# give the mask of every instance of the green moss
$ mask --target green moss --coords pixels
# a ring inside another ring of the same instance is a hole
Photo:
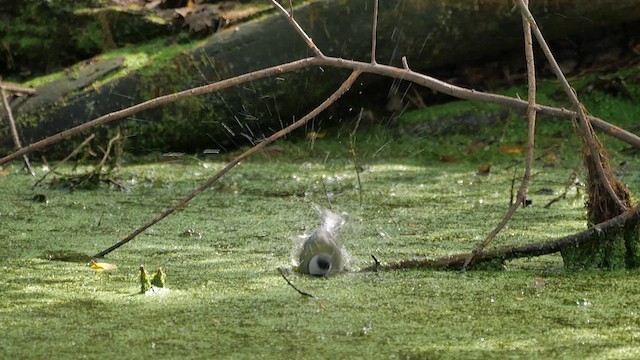
[[[77,357],[78,349],[87,349],[108,357],[176,357],[195,352],[201,357],[422,358],[637,358],[640,354],[633,345],[639,316],[628,307],[640,300],[638,271],[594,272],[566,272],[559,255],[506,262],[506,271],[441,272],[411,271],[348,274],[327,279],[291,275],[292,282],[319,299],[303,298],[286,284],[276,269],[291,267],[292,239],[311,231],[319,222],[313,204],[327,206],[328,195],[334,210],[345,212],[348,221],[341,236],[352,257],[350,267],[353,271],[371,265],[371,253],[383,262],[418,256],[435,257],[471,249],[497,224],[508,205],[513,170],[505,168],[521,157],[497,152],[494,146],[475,154],[476,161],[489,161],[494,166],[490,176],[476,176],[476,162],[443,163],[410,154],[420,151],[436,153],[451,140],[398,137],[386,128],[360,128],[356,145],[362,166],[362,205],[348,148],[335,133],[314,143],[299,141],[283,142],[277,155],[258,154],[239,166],[181,210],[147,230],[104,260],[117,265],[117,270],[96,273],[84,264],[42,260],[41,255],[48,249],[63,249],[89,255],[108,247],[179,200],[223,166],[233,154],[171,162],[122,166],[116,176],[130,191],[102,190],[70,192],[45,188],[36,190],[47,196],[48,204],[30,201],[32,179],[21,172],[19,164],[7,167],[0,180],[5,200],[0,204],[3,275],[0,280],[0,323],[4,324],[0,347],[6,358]],[[519,210],[508,227],[495,240],[495,245],[518,244],[552,239],[585,229],[583,197],[574,192],[547,210],[541,206],[562,191],[566,176],[581,163],[569,146],[555,154],[562,160],[553,167],[538,168],[530,189],[534,206]],[[153,270],[161,266],[171,276],[171,292],[163,296],[136,296],[142,287],[138,278],[140,263]],[[514,123],[505,136],[514,140],[525,126]],[[639,186],[638,176],[628,178],[631,187]],[[637,167],[638,159],[628,156],[622,158]],[[474,139],[458,136],[456,142],[465,143]],[[552,193],[533,190],[550,187]]]

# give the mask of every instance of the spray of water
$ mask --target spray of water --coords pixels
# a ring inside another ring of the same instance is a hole
[[[317,276],[327,276],[343,272],[347,269],[350,257],[339,238],[339,234],[340,230],[346,222],[343,216],[326,209],[317,208],[321,219],[321,225],[315,229],[313,233],[304,235],[294,239],[292,254],[292,263],[294,267],[300,273]]]

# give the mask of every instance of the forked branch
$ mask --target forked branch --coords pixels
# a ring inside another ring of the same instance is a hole
[[[534,160],[535,130],[536,116],[536,82],[534,56],[532,42],[531,26],[523,14],[522,18],[524,39],[525,56],[527,67],[528,91],[528,106],[527,110],[528,126],[528,138],[527,153],[525,169],[521,184],[517,193],[516,200],[510,207],[500,223],[496,227],[485,239],[482,243],[477,246],[465,260],[463,265],[463,269],[467,269],[472,263],[475,257],[484,250],[484,249],[507,224],[521,205],[524,205],[528,186],[531,176],[532,165]],[[525,1],[528,6],[528,0]]]
[[[196,189],[172,207],[166,210],[147,223],[139,227],[126,237],[112,246],[94,255],[93,258],[101,258],[130,241],[145,230],[173,213],[184,206],[195,197],[210,187],[220,178],[242,161],[257,152],[261,150],[278,139],[290,133],[294,130],[302,126],[326,109],[341,97],[345,93],[349,90],[353,83],[362,72],[354,71],[331,96],[302,118],[285,128],[275,133],[254,146],[237,157]]]
[[[589,154],[598,174],[600,180],[612,200],[614,200],[621,211],[624,211],[627,207],[621,200],[613,188],[603,166],[600,152],[597,145],[592,126],[588,120],[583,107],[561,70],[553,55],[536,22],[535,19],[523,0],[517,0],[518,5],[523,15],[531,26],[538,42],[550,65],[554,73],[560,82],[564,91],[570,99],[577,114],[579,121],[579,127],[582,133],[582,137],[589,150]]]
[[[289,13],[277,0],[271,0],[275,7],[282,13],[283,13],[296,32],[300,35],[307,45],[314,53],[317,57],[321,58],[325,57],[319,48],[315,44],[312,39],[302,28],[297,21],[293,18],[293,9]]]
[[[21,156],[38,150],[68,138],[74,135],[101,125],[130,116],[141,111],[172,103],[185,98],[218,91],[250,81],[294,71],[313,66],[324,66],[354,70],[408,81],[460,99],[487,102],[525,111],[528,107],[528,103],[520,99],[506,96],[482,92],[457,86],[411,70],[407,67],[401,68],[380,64],[373,64],[364,62],[326,56],[322,58],[314,57],[306,58],[248,73],[213,83],[158,97],[112,113],[107,114],[29,145],[0,159],[0,166]],[[607,134],[640,148],[640,137],[619,127],[593,116],[586,117],[594,126]],[[575,111],[537,104],[536,109],[538,113],[561,118],[570,119],[578,116]]]

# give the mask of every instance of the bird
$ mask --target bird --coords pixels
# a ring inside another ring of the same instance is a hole
[[[346,254],[344,249],[338,238],[338,231],[344,222],[340,216],[325,209],[323,213],[324,220],[323,224],[319,227],[303,242],[299,257],[298,271],[301,273],[316,276],[327,276],[343,272],[345,271]]]

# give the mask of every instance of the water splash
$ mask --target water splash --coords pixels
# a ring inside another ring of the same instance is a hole
[[[326,209],[317,208],[321,219],[321,225],[315,229],[314,233],[303,235],[295,239],[292,251],[292,263],[294,267],[300,273],[318,276],[327,276],[346,271],[350,257],[339,238],[339,233],[346,221],[343,216]]]

